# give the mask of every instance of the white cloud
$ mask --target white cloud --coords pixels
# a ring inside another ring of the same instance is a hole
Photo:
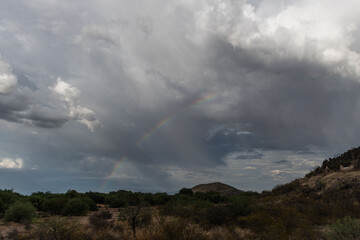
[[[256,168],[257,167],[253,167],[249,166],[242,169],[247,170],[255,170]]]
[[[20,158],[15,159],[7,158],[3,158],[0,162],[0,168],[17,169],[21,169],[23,166],[23,160]]]
[[[12,72],[10,65],[5,62],[0,60],[0,94],[9,94],[15,90],[17,86],[17,78]]]
[[[77,89],[64,81],[59,77],[55,86],[53,89],[56,93],[62,97],[62,99],[68,103],[74,104],[72,103],[76,100],[80,93]]]
[[[92,131],[94,131],[95,127],[101,126],[101,123],[93,111],[85,107],[81,106],[77,104],[78,98],[81,92],[70,84],[65,82],[59,77],[55,86],[51,89],[59,95],[64,102],[66,107],[69,112],[69,116],[70,118],[79,122],[85,125]]]
[[[285,5],[276,12],[262,17],[253,6],[242,1],[219,0],[221,1],[207,1],[203,8],[195,16],[198,33],[193,36],[195,42],[204,38],[208,33],[213,34],[229,42],[235,47],[251,51],[254,56],[267,65],[276,64],[280,61],[294,60],[321,64],[328,68],[329,72],[347,76],[360,76],[360,54],[351,47],[357,40],[355,36],[360,20],[358,13],[360,2],[353,0],[348,0],[344,2],[323,0],[315,1],[305,0],[289,3],[293,5]]]
[[[77,105],[76,106],[72,106],[68,109],[70,110],[69,117],[85,125],[92,131],[94,131],[95,127],[100,126],[101,126],[101,124],[95,113],[91,110],[87,108]]]
[[[251,132],[245,131],[239,131],[235,134],[240,135],[251,135]]]

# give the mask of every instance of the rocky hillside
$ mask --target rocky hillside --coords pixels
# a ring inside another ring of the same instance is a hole
[[[225,196],[240,194],[244,192],[240,190],[226,184],[219,182],[213,182],[215,183],[203,184],[197,185],[190,189],[195,193],[198,192],[202,192],[204,193],[214,191],[220,193],[220,195]]]
[[[307,173],[307,177],[324,174],[327,174],[331,172],[343,171],[360,170],[360,147],[358,147],[350,150],[334,158],[330,158],[324,161],[323,160],[322,166],[319,167],[314,170],[308,174]]]
[[[324,161],[321,166],[318,167],[304,177],[283,185],[275,187],[272,191],[272,195],[284,196],[284,199],[303,199],[301,198],[313,199],[317,201],[322,201],[330,204],[331,203],[337,205],[359,205],[360,197],[360,147],[350,150],[334,158],[330,158]]]

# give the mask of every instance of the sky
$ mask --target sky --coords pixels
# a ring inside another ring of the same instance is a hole
[[[360,145],[360,1],[356,0],[169,0],[106,0],[102,1],[88,0],[1,0],[0,5],[0,187],[26,194],[38,191],[64,192],[69,189],[106,192],[121,189],[148,192],[177,192],[180,188],[220,181],[243,190],[262,191],[303,176],[325,159]]]

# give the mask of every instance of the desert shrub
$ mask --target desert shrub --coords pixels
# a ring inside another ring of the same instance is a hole
[[[4,189],[6,190],[0,190],[0,199],[4,204],[4,210],[5,210],[12,204],[17,201],[21,199],[21,195],[17,193],[15,193],[12,189],[10,190]]]
[[[4,204],[3,200],[0,199],[0,216],[1,218],[3,214],[6,209],[5,202]]]
[[[318,190],[322,190],[325,189],[326,185],[326,184],[323,180],[319,179],[317,179],[315,184],[315,188]]]
[[[105,199],[106,195],[105,193],[95,192],[91,192],[92,191],[84,193],[90,198],[97,204],[103,204],[105,203]]]
[[[166,222],[161,225],[153,235],[150,239],[153,240],[167,240],[171,239],[172,240],[203,240],[208,239],[206,235],[198,227],[191,225],[184,221],[178,220],[174,220],[172,221]]]
[[[60,240],[79,239],[83,239],[85,238],[81,236],[82,234],[80,230],[80,224],[76,221],[65,218],[53,217],[44,222],[38,223],[36,228],[35,231],[35,235],[36,239],[41,240]]]
[[[67,198],[63,197],[56,197],[58,198],[46,199],[44,202],[42,206],[43,206],[43,209],[41,210],[49,212],[52,214],[58,215],[62,214],[63,211],[66,205],[69,200]]]
[[[225,200],[225,198],[220,195],[220,193],[213,191],[209,191],[211,192],[202,193],[204,192],[196,192],[194,196],[195,196],[196,199],[207,201],[214,203],[224,202]]]
[[[351,240],[360,239],[360,225],[358,220],[348,217],[346,217],[342,219],[337,221],[329,226],[329,230],[327,234],[328,239],[331,240]]]
[[[87,214],[89,208],[87,202],[80,198],[72,198],[74,199],[70,199],[66,204],[63,210],[62,214],[66,216],[77,216],[86,215],[86,212]]]
[[[257,233],[260,239],[289,239],[290,235],[293,237],[290,239],[315,239],[315,234],[312,224],[307,215],[300,212],[295,208],[290,207],[283,204],[278,204],[273,203],[266,205],[257,205],[254,209],[249,215],[238,218],[240,225],[252,230],[255,233]]]
[[[185,194],[183,195],[193,196],[194,194],[192,190],[187,188],[182,188],[179,192],[179,194]]]
[[[36,209],[28,202],[21,202],[19,201],[14,203],[5,211],[4,218],[5,221],[12,221],[22,223],[28,223],[32,221],[32,219],[36,217]]]
[[[248,215],[251,211],[251,206],[252,198],[246,195],[236,195],[238,196],[233,196],[229,198],[228,205],[228,207],[231,213],[231,216],[236,219],[236,218],[240,216],[244,216]]]
[[[97,232],[87,233],[86,236],[81,240],[117,240],[120,238],[113,233],[106,231],[99,231],[101,232]]]
[[[90,198],[86,197],[82,197],[84,198],[80,198],[88,205],[88,210],[90,211],[94,211],[98,210],[96,203]]]
[[[275,206],[270,212],[274,217],[275,215],[276,222],[277,222],[281,223],[285,231],[289,234],[293,233],[296,229],[305,229],[312,225],[311,224],[308,220],[306,216],[300,213],[293,208],[280,205],[281,206]]]
[[[249,215],[245,217],[240,217],[237,219],[240,226],[251,229],[255,232],[260,232],[264,231],[265,227],[271,225],[275,222],[275,219],[270,214],[267,210],[262,207],[260,209],[260,207],[253,212]]]
[[[154,206],[153,195],[152,193],[143,193],[142,192],[141,197],[142,202],[144,202],[148,205]]]
[[[313,226],[309,225],[301,227],[300,227],[293,231],[289,238],[292,240],[304,240],[302,239],[311,240],[316,240],[321,239],[319,235],[321,235],[315,231]]]
[[[215,225],[219,223],[223,215],[219,216],[214,216],[211,210],[216,206],[210,202],[203,200],[198,200],[194,199],[191,201],[184,200],[180,198],[176,200],[172,200],[168,203],[166,205],[163,209],[162,214],[165,215],[174,216],[190,220],[196,223],[203,224],[208,224]],[[208,219],[209,216],[211,220]],[[220,208],[216,210],[220,210]]]
[[[122,208],[127,206],[127,203],[124,197],[120,196],[113,195],[109,195],[105,197],[105,203],[110,204],[108,205],[112,208]]]
[[[277,195],[279,194],[283,194],[298,190],[301,186],[299,179],[297,179],[291,182],[286,184],[280,185],[275,186],[272,190],[272,193]]]
[[[218,227],[214,227],[208,230],[207,233],[207,239],[210,240],[238,240],[251,239],[255,239],[255,235],[250,231],[245,229],[238,228],[231,226],[226,227],[224,226],[219,227],[218,225]]]
[[[215,204],[222,202],[226,201],[225,200],[225,198],[220,195],[220,193],[214,191],[210,191],[210,192],[205,193],[206,199],[204,199],[210,202],[215,203],[217,203]]]
[[[137,228],[142,226],[147,225],[151,222],[151,214],[148,208],[141,204],[137,206],[130,206],[121,210],[119,214],[119,220],[127,222],[131,227],[133,234],[134,238],[136,236],[136,232]]]
[[[109,227],[110,225],[109,221],[107,220],[112,218],[112,214],[107,210],[103,210],[94,214],[89,217],[89,222],[92,227],[96,230],[104,229]]]
[[[173,199],[166,204],[162,211],[162,214],[165,215],[177,216],[181,217],[186,218],[190,217],[192,214],[190,207],[189,208],[190,202],[182,199]]]
[[[38,210],[41,211],[45,211],[44,208],[44,204],[46,200],[46,199],[42,197],[37,195],[34,195],[29,197],[29,200],[34,207]]]
[[[205,219],[207,224],[212,225],[222,225],[226,223],[227,223],[228,217],[230,214],[229,210],[227,207],[220,205],[216,205],[218,206],[213,206],[208,208],[201,214]]]
[[[111,219],[113,215],[112,214],[109,210],[102,210],[97,213],[95,214],[104,219]]]
[[[71,198],[69,199],[75,198],[79,198],[80,196],[80,194],[75,190],[71,190],[69,189],[65,194],[67,198]]]
[[[126,200],[127,205],[132,206],[137,206],[144,203],[145,202],[144,200],[144,196],[143,198],[142,194],[138,193],[130,193],[132,192],[129,193],[124,195],[124,197]]]
[[[201,200],[196,200],[189,203],[191,204],[188,205],[191,211],[195,213],[193,214],[199,214],[202,210],[213,207],[214,205],[215,207],[215,205],[209,202]]]
[[[153,195],[153,199],[154,205],[164,205],[171,200],[171,197],[166,193],[155,193],[157,194]]]

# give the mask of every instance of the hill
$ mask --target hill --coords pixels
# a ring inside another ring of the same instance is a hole
[[[220,193],[221,196],[226,196],[235,195],[243,193],[244,192],[231,186],[220,182],[215,182],[213,183],[203,184],[197,185],[191,188],[191,189],[194,193],[198,192],[202,192],[204,193],[213,191],[216,192]]]
[[[323,161],[322,165],[316,168],[305,176],[304,178],[300,178],[286,184],[275,187],[271,193],[274,196],[283,196],[282,199],[288,201],[289,199],[298,200],[305,198],[323,202],[337,207],[340,205],[347,205],[349,209],[357,206],[360,199],[360,147],[354,148],[334,158],[330,158]]]
[[[360,170],[360,147],[358,147],[347,151],[340,155],[334,158],[330,158],[324,161],[323,160],[322,166],[318,167],[308,174],[306,176],[308,177],[317,175],[326,174],[332,172],[347,171],[356,170]]]

